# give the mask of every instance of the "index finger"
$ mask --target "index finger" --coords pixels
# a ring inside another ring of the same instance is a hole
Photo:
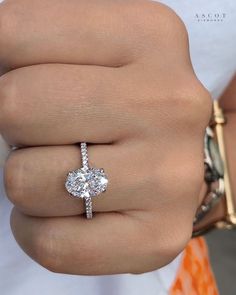
[[[188,55],[188,40],[186,31],[182,22],[173,11],[162,4],[156,2],[144,0],[121,0],[117,1],[105,0],[81,0],[71,1],[63,0],[59,1],[55,0],[5,0],[0,6],[0,64],[4,63],[7,70],[24,66],[46,63],[68,63],[117,67],[135,62],[139,60],[151,60],[155,54],[155,63],[161,55],[162,66],[164,57],[168,51],[168,62],[182,65]],[[175,50],[166,50],[174,47]]]
[[[23,0],[19,1],[6,1],[0,4],[0,62],[12,68],[35,64],[52,62],[63,63],[91,64],[95,65],[114,66],[126,64],[130,58],[129,53],[130,49],[133,45],[135,33],[133,28],[129,27],[129,34],[127,31],[128,26],[127,17],[126,1],[112,1],[108,0],[96,1],[79,0],[75,1],[70,1],[64,0],[60,1],[54,0],[48,1]],[[130,14],[134,13],[136,9],[129,11]]]

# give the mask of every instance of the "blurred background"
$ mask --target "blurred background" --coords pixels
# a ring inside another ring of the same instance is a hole
[[[218,285],[220,293],[220,295],[236,295],[236,230],[213,230],[205,236],[209,247],[210,256],[213,268]]]

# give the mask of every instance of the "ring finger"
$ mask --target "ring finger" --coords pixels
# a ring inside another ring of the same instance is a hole
[[[5,183],[7,195],[14,204],[22,211],[27,214],[37,216],[65,216],[82,214],[84,210],[83,200],[70,197],[64,186],[67,173],[80,167],[80,153],[79,146],[75,145],[71,146],[55,146],[35,147],[16,150],[10,154],[5,167]],[[153,203],[155,199],[156,191],[152,189],[149,173],[144,173],[144,169],[150,170],[145,157],[140,157],[140,150],[144,148],[126,144],[124,148],[123,145],[90,145],[88,149],[91,167],[104,168],[109,180],[107,192],[97,197],[93,198],[93,210],[99,212],[147,209],[147,203],[149,207],[156,207]],[[148,195],[149,202],[147,202],[147,198],[143,198],[143,195]],[[147,193],[148,184],[150,187],[150,193]]]

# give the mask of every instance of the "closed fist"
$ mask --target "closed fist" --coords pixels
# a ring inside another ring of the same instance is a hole
[[[24,251],[40,264],[52,271],[74,274],[88,274],[141,273],[156,269],[168,263],[183,250],[191,236],[193,219],[200,200],[200,193],[203,183],[203,136],[211,111],[211,101],[209,95],[197,79],[193,71],[189,57],[187,33],[180,19],[168,8],[160,4],[140,0],[102,0],[98,1],[76,0],[6,0],[0,7],[0,60],[4,73],[0,78],[0,131],[8,143],[19,148],[11,152],[5,166],[5,184],[8,197],[14,204],[11,221],[14,236]],[[83,200],[70,197],[64,186],[67,173],[81,166],[79,142],[89,142],[88,150],[91,166],[104,168],[109,179],[107,192],[93,199],[94,218],[90,220],[85,219]]]

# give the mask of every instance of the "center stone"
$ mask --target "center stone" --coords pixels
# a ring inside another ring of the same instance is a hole
[[[108,181],[108,180],[103,169],[92,168],[86,169],[83,168],[69,172],[65,185],[65,186],[68,192],[75,197],[85,198],[88,197],[93,197],[105,191],[107,187]]]

